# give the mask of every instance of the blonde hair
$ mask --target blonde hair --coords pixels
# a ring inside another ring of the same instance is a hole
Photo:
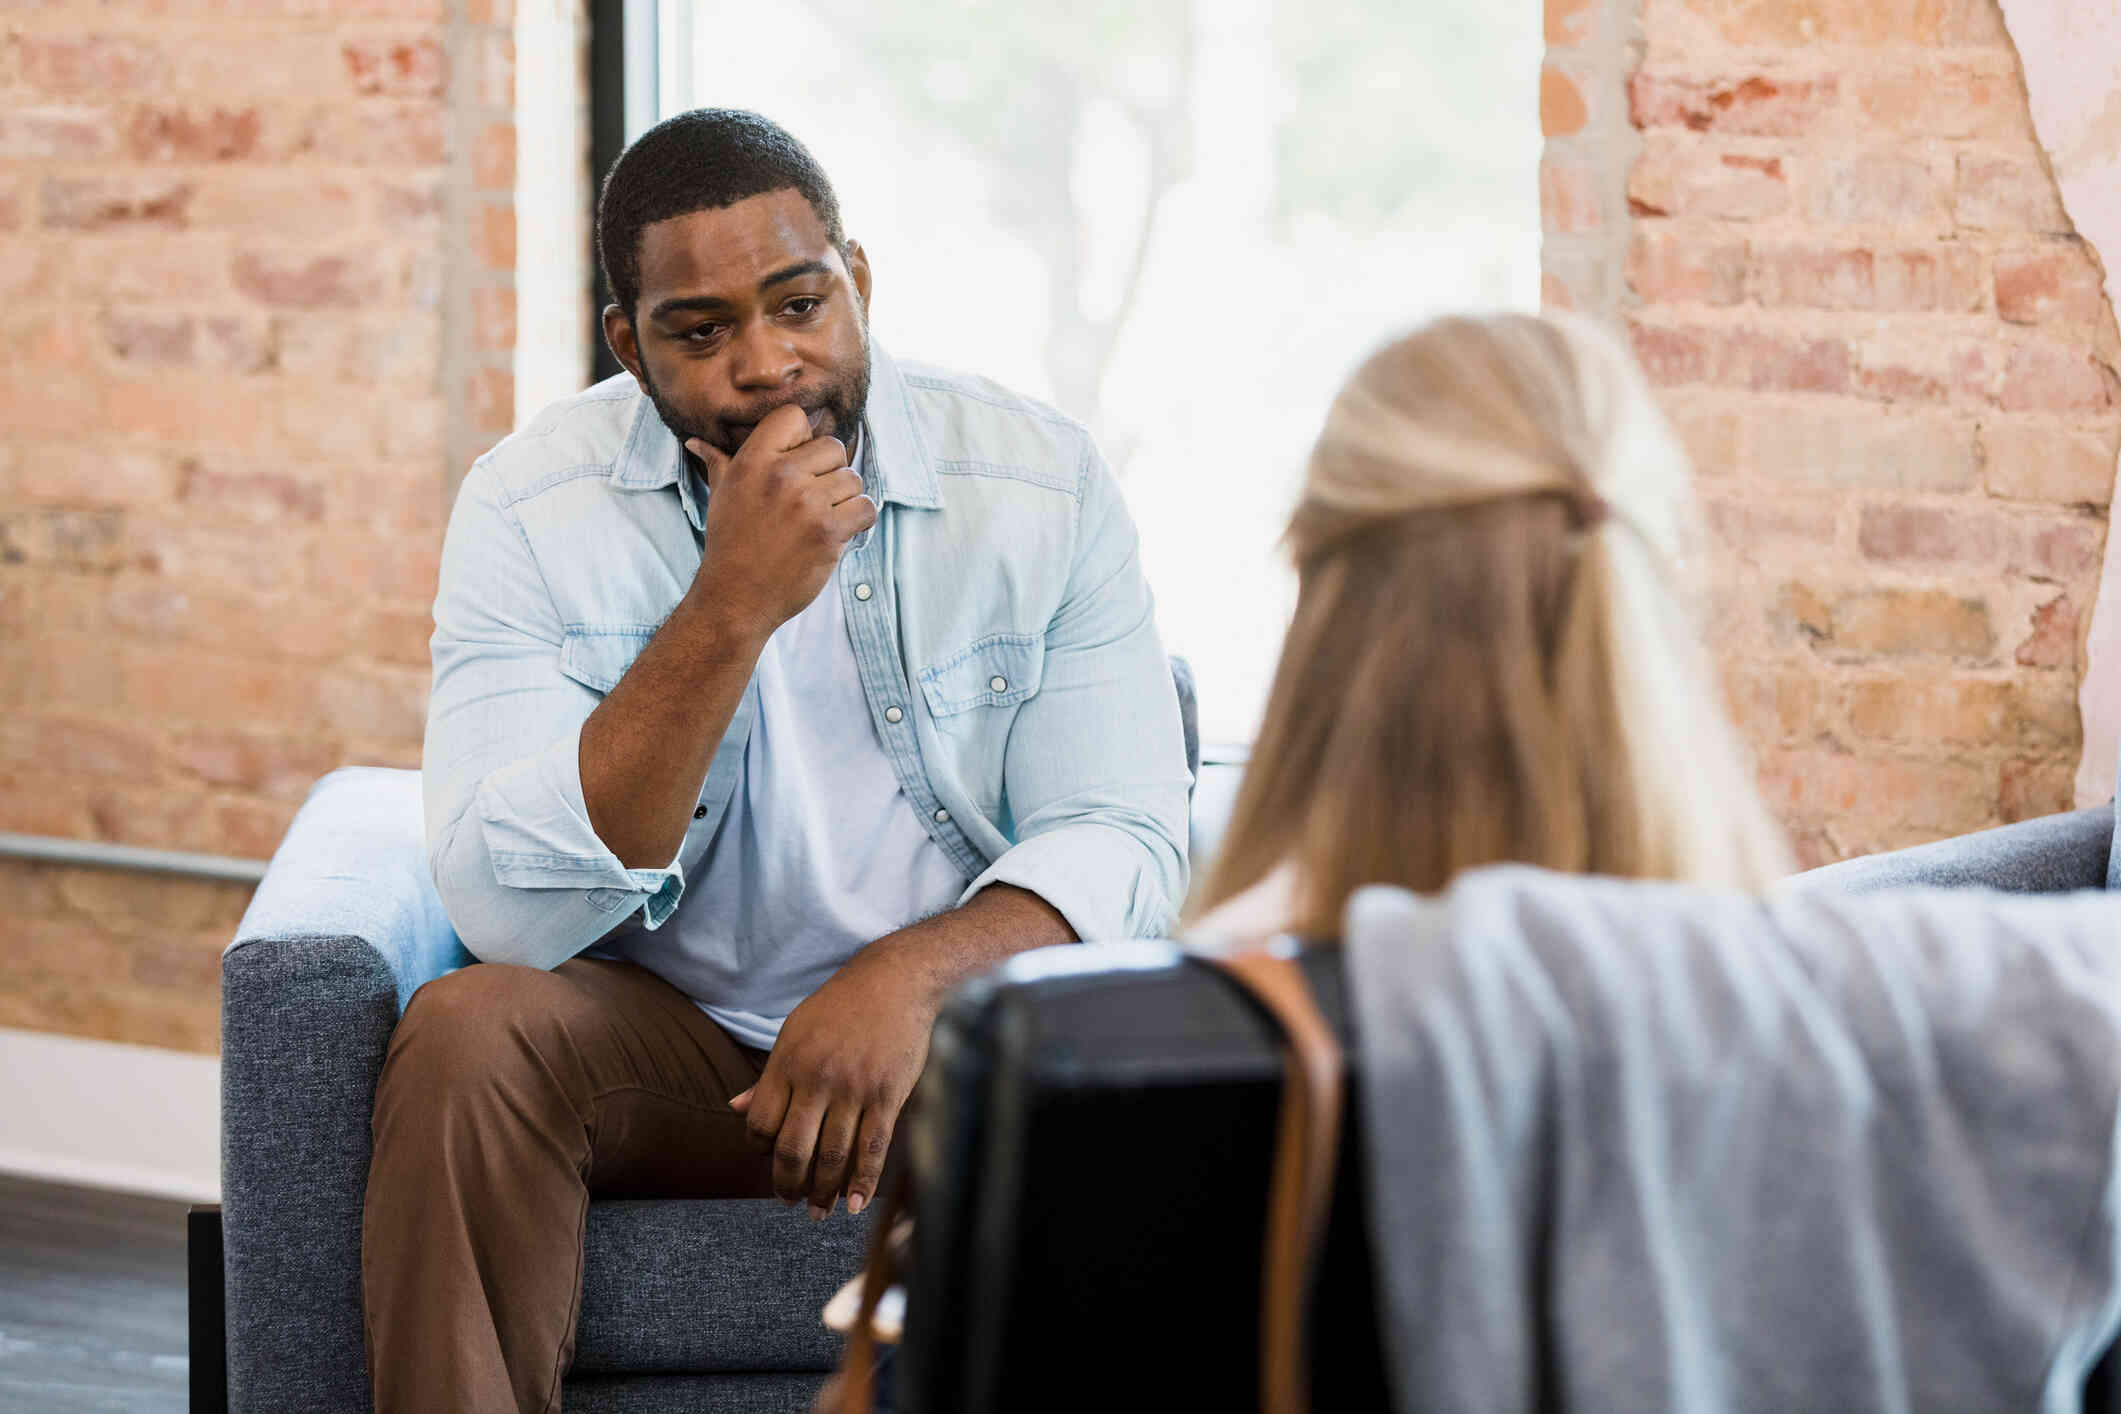
[[[1340,910],[1353,889],[1380,881],[1433,892],[1463,868],[1511,860],[1567,871],[1757,887],[1787,871],[1786,841],[1766,811],[1699,644],[1689,552],[1697,534],[1686,460],[1632,360],[1607,333],[1576,317],[1445,319],[1383,347],[1358,370],[1332,404],[1285,538],[1300,573],[1299,597],[1252,759],[1196,917],[1288,865],[1295,871],[1297,932],[1337,936]]]

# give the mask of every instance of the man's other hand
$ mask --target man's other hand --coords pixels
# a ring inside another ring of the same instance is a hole
[[[876,524],[877,509],[848,463],[847,448],[835,438],[814,436],[809,415],[791,403],[775,410],[759,422],[732,457],[697,437],[684,445],[704,463],[710,488],[700,574],[718,606],[761,640],[815,601],[849,540]]]
[[[888,955],[858,954],[788,1016],[756,1086],[732,1100],[732,1107],[745,1116],[754,1143],[773,1152],[772,1179],[776,1195],[790,1204],[807,1199],[814,1219],[828,1215],[842,1190],[855,1214],[874,1199],[899,1113],[921,1072],[938,1003],[927,980]]]

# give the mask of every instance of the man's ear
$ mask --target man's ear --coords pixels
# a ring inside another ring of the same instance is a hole
[[[872,281],[871,269],[864,250],[857,241],[849,240],[844,249],[843,258],[861,302],[865,316],[869,312]]]
[[[646,391],[647,385],[643,375],[636,328],[622,307],[614,303],[606,306],[602,313],[603,328],[607,343],[615,357]]]

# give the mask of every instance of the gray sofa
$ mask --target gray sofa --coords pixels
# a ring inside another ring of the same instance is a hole
[[[371,1408],[363,1358],[359,1244],[374,1087],[398,1015],[419,985],[472,960],[445,917],[425,860],[419,772],[351,767],[328,774],[314,788],[273,858],[222,964],[221,1291],[203,1288],[194,1260],[194,1414],[221,1406],[224,1362],[226,1407],[240,1414],[354,1414]],[[650,1411],[744,1414],[804,1410],[840,1352],[818,1319],[825,1300],[860,1266],[868,1223],[839,1212],[820,1224],[773,1201],[593,1201],[588,1218],[576,1358],[562,1396],[569,1414],[646,1414]],[[1234,792],[1235,762],[1201,764],[1191,671],[1173,659],[1189,761],[1200,780],[1195,802],[1210,813],[1195,826],[1210,841]],[[195,1244],[211,1242],[210,1214],[194,1226]]]

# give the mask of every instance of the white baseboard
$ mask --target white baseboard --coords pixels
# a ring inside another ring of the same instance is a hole
[[[199,1202],[219,1202],[219,1062],[216,1057],[0,1027],[0,1172],[72,1184]]]

